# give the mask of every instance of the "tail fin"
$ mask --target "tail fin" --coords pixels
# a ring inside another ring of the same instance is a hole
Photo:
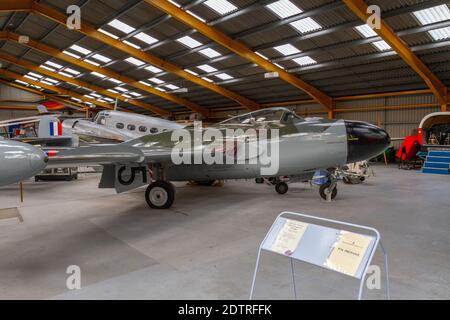
[[[56,117],[52,116],[46,116],[42,117],[39,124],[38,137],[41,138],[46,138],[62,136],[62,124]]]
[[[47,108],[44,105],[40,104],[37,107],[37,109],[40,115],[41,114],[45,114],[49,113]]]

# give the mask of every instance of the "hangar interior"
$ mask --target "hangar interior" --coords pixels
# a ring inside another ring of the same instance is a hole
[[[0,4],[0,122],[36,116],[38,104],[50,100],[64,105],[57,111],[71,117],[88,118],[103,110],[115,110],[187,123],[200,119],[211,125],[233,116],[265,108],[286,107],[304,118],[340,119],[367,122],[385,130],[392,139],[393,152],[401,148],[404,137],[417,135],[421,121],[431,113],[448,112],[450,97],[450,4],[442,0],[379,0],[375,1],[291,0],[4,0]],[[339,183],[339,196],[330,203],[318,197],[314,186],[308,183],[293,183],[286,195],[277,195],[272,186],[255,184],[252,179],[224,181],[209,187],[177,181],[177,200],[170,210],[151,210],[142,200],[143,188],[118,195],[112,190],[97,189],[100,174],[83,172],[76,181],[37,182],[28,180],[20,184],[24,194],[21,202],[18,183],[0,188],[0,299],[248,299],[258,246],[280,212],[292,211],[374,227],[382,234],[390,265],[391,297],[395,299],[450,299],[450,223],[448,193],[450,182],[448,174],[426,174],[419,170],[399,170],[394,154],[389,162],[385,154],[384,160],[370,165],[376,175],[357,185]],[[300,261],[297,265],[300,297],[315,299],[352,299],[357,284],[353,279],[333,277]],[[258,279],[257,297],[263,299],[291,299],[289,271],[284,258],[268,253]],[[79,265],[83,274],[81,290],[67,290],[66,270],[69,265]],[[362,20],[369,4],[381,8],[381,28],[373,29]],[[366,299],[384,299],[383,291],[369,290]],[[450,135],[444,122],[441,135]],[[381,265],[381,256],[377,253],[374,262]],[[77,11],[82,19],[77,26]]]

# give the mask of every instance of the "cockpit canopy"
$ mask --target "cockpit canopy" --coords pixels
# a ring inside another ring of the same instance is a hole
[[[267,109],[264,109],[233,117],[224,121],[219,124],[222,125],[248,125],[268,123],[285,124],[304,121],[304,119],[295,114],[297,113],[285,108],[271,108]]]

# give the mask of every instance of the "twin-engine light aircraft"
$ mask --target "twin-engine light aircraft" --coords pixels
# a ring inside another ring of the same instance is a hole
[[[63,121],[63,128],[65,132],[69,132],[74,135],[78,136],[81,141],[89,144],[108,143],[116,143],[130,140],[150,134],[156,134],[185,127],[172,121],[138,114],[118,111],[100,111],[93,120],[81,119],[68,119]]]
[[[14,141],[0,139],[0,186],[4,186],[25,180],[34,176],[44,170],[47,164],[48,159],[45,153],[39,149],[28,144]]]
[[[234,117],[206,129],[196,125],[182,129],[153,135],[148,135],[114,146],[95,146],[65,151],[50,159],[51,166],[104,165],[99,188],[115,188],[119,193],[150,184],[145,193],[145,198],[149,206],[156,209],[166,209],[171,207],[175,198],[175,189],[170,181],[202,181],[228,179],[248,179],[283,176],[304,181],[313,177],[315,171],[322,169],[332,170],[345,164],[369,159],[382,153],[390,144],[390,138],[386,131],[368,123],[362,122],[338,120],[329,120],[318,118],[305,119],[284,108],[270,108]],[[336,184],[332,183],[325,186],[326,193],[336,195]],[[279,193],[285,193],[287,189],[286,182],[279,181],[276,188]]]

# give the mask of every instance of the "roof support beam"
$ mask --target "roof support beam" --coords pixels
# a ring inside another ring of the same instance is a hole
[[[32,6],[33,0],[2,0],[2,2],[0,8],[0,12],[23,11],[26,12],[31,12],[32,10]]]
[[[32,89],[32,88],[21,85],[1,79],[0,78],[0,83],[15,88],[29,92],[39,95],[41,95],[43,100],[48,99],[46,98],[50,97],[54,100],[56,100],[70,105],[75,106],[80,108],[80,110],[74,110],[74,112],[85,112],[91,110],[93,110],[98,111],[95,109],[81,103],[76,102],[72,100],[62,98],[55,94],[51,94],[42,92],[36,89]]]
[[[412,51],[409,47],[390,27],[385,21],[381,20],[381,28],[373,30],[385,41],[389,44],[392,48],[426,83],[438,100],[439,104],[447,104],[447,88],[415,54]],[[343,0],[343,1],[351,11],[357,15],[364,23],[370,18],[371,14],[367,12],[368,6],[363,0]]]
[[[169,2],[165,0],[145,0],[146,2],[172,16],[190,27],[195,29],[212,40],[220,44],[231,51],[252,62],[257,64],[269,72],[276,72],[279,74],[280,78],[292,85],[308,94],[326,108],[330,110],[332,109],[332,98],[328,96],[324,93],[295,76],[287,72],[269,61],[264,59],[240,42],[234,40],[228,36],[203,22]]]
[[[0,76],[4,76],[6,78],[23,81],[23,82],[50,90],[57,93],[59,95],[67,95],[90,103],[96,105],[103,107],[106,109],[114,109],[111,105],[88,98],[81,95],[75,92],[61,88],[56,87],[26,78],[22,75],[4,69],[0,69]]]
[[[129,100],[119,94],[115,94],[108,91],[104,88],[85,82],[80,80],[67,77],[40,67],[28,61],[21,59],[19,59],[13,56],[0,52],[0,60],[8,62],[24,68],[65,82],[70,83],[90,89],[100,94],[102,94],[111,98],[120,100],[143,109],[148,110],[154,112],[158,111],[158,114],[170,116],[171,112],[164,110],[138,100]]]
[[[165,99],[187,107],[192,110],[197,112],[197,105],[182,98],[163,92],[140,83],[137,81],[104,68],[98,67],[65,54],[57,49],[38,42],[31,39],[26,43],[20,43],[21,44],[59,59],[90,71],[99,73],[105,76],[116,79],[141,90],[161,97]],[[7,32],[0,32],[0,40],[11,40],[19,43],[19,36],[18,34]],[[170,115],[169,111],[153,106],[151,111],[157,114],[165,116]],[[106,94],[106,89],[103,89],[97,93]]]
[[[128,54],[183,78],[197,84],[237,102],[250,110],[255,110],[259,108],[259,104],[234,92],[198,77],[191,74],[185,71],[176,65],[151,54],[142,51],[132,47],[120,41],[106,35],[98,31],[92,26],[82,22],[81,29],[77,30],[73,30],[84,34],[91,38],[99,41],[124,52]],[[32,5],[32,11],[47,18],[66,26],[66,20],[67,18],[65,14],[48,7],[33,0]],[[209,111],[207,108],[198,108],[194,111],[207,115]]]

